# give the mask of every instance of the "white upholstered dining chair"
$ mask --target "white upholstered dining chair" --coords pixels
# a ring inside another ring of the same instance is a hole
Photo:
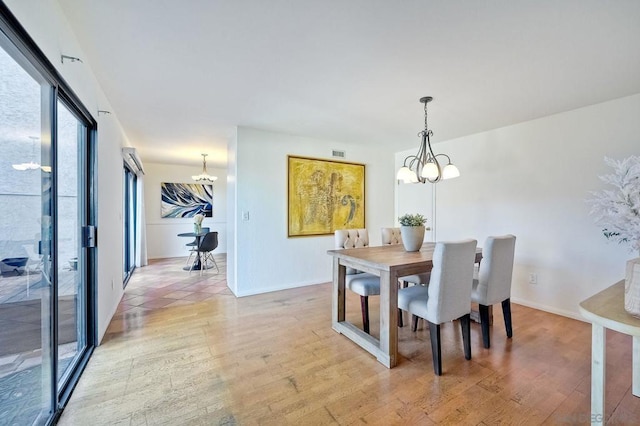
[[[345,278],[345,287],[359,295],[360,294],[363,325],[363,330],[369,334],[369,320],[368,297],[380,294],[380,280],[378,276],[351,268],[347,268]],[[369,246],[368,230],[364,229],[347,229],[343,230],[336,230],[334,234],[335,242],[335,247],[339,249],[349,249]]]
[[[381,230],[381,239],[382,245],[393,245],[402,244],[402,239],[401,232],[399,227],[383,227]],[[401,285],[404,289],[410,284],[424,284],[429,282],[430,276],[430,272],[417,274],[401,277],[399,279]],[[403,320],[402,311],[399,309],[398,316],[398,326],[403,328]]]
[[[484,348],[490,348],[490,331],[489,306],[501,302],[507,337],[512,338],[512,328],[510,298],[516,237],[511,235],[491,236],[486,239],[483,249],[483,256],[478,275],[478,279],[473,279],[472,301],[478,303],[483,339]]]
[[[465,356],[467,360],[471,360],[470,327],[471,295],[475,257],[477,241],[469,239],[457,242],[438,242],[435,247],[433,257],[433,266],[428,286],[418,285],[400,289],[398,293],[398,307],[426,320],[429,325],[435,375],[442,375],[440,324],[460,318]],[[417,320],[411,325],[415,332]]]

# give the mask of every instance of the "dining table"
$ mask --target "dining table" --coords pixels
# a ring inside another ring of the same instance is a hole
[[[332,328],[375,356],[377,360],[388,368],[394,368],[398,362],[398,319],[397,308],[398,281],[400,277],[429,272],[432,268],[435,243],[424,243],[419,251],[407,253],[402,244],[343,249],[328,250],[328,254],[333,257],[332,321]],[[370,273],[380,277],[380,291],[379,338],[370,335],[346,319],[345,310],[346,300],[345,277],[347,267]],[[479,263],[482,258],[482,249],[477,247],[475,262]]]
[[[195,238],[196,245],[195,246],[196,250],[200,246],[200,242],[202,238],[208,233],[206,232],[202,231],[198,233],[194,232],[190,232],[180,233],[176,235],[179,237],[184,237]],[[182,268],[185,270],[199,270],[203,267],[199,253],[197,253],[192,266],[188,265]]]

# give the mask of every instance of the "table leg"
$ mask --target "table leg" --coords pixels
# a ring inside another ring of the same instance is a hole
[[[640,336],[633,336],[632,351],[632,394],[637,397],[640,397]]]
[[[591,424],[604,424],[605,416],[605,389],[606,367],[606,328],[598,324],[592,323],[592,351],[591,406]]]
[[[346,270],[345,266],[341,265],[338,258],[333,258],[333,278],[332,301],[332,324],[345,321],[345,280]]]
[[[397,363],[397,350],[398,346],[397,329],[397,307],[398,277],[386,271],[382,271],[380,278],[380,348],[383,355],[388,357],[388,361],[380,359],[378,360],[392,369]]]
[[[202,270],[203,266],[201,260],[200,253],[199,251],[195,254],[197,254],[196,258],[196,262],[194,265],[194,269],[198,270]],[[197,246],[199,249],[201,241],[201,237],[197,235],[196,240]]]

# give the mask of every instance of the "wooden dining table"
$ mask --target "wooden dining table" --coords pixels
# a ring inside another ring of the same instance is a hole
[[[334,330],[348,338],[376,357],[379,362],[389,368],[396,366],[398,361],[397,298],[399,277],[423,273],[431,271],[435,243],[424,243],[420,250],[416,252],[406,252],[402,244],[359,248],[330,250],[326,252],[333,257],[332,327]],[[345,274],[348,267],[380,276],[380,316],[379,339],[365,332],[360,328],[346,320],[345,309],[346,294],[345,290]],[[482,248],[476,248],[476,264],[482,259]]]

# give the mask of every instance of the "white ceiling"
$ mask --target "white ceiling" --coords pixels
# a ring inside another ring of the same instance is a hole
[[[201,152],[209,153],[208,165],[222,168],[226,163],[226,142],[234,127],[239,125],[333,140],[382,146],[398,151],[419,146],[416,134],[423,128],[423,111],[418,99],[429,94],[435,98],[429,106],[429,124],[436,142],[521,122],[640,92],[640,0],[461,1],[388,0],[59,0],[93,70],[132,143],[137,147],[144,162],[199,164]]]

